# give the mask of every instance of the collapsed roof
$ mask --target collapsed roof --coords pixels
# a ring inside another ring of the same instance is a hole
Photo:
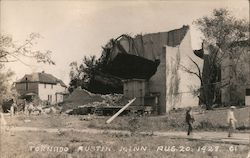
[[[165,32],[152,33],[143,35],[137,35],[134,37],[124,34],[116,38],[112,39],[103,47],[103,51],[98,63],[100,64],[95,71],[90,80],[89,86],[84,88],[93,93],[105,94],[116,93],[123,93],[123,85],[122,80],[127,79],[142,79],[149,80],[156,72],[159,65],[161,61],[163,49],[164,46],[176,47],[181,44],[183,40],[189,29],[189,26],[185,26],[171,31]]]
[[[142,35],[138,35],[133,38],[127,35],[122,35],[115,39],[110,40],[103,49],[101,60],[106,66],[105,71],[110,74],[119,77],[123,79],[130,79],[134,78],[143,79],[148,79],[154,75],[160,62],[160,58],[162,51],[163,46],[169,46],[174,47],[179,46],[186,34],[190,27],[185,25],[181,28],[166,32],[153,33],[149,34]]]

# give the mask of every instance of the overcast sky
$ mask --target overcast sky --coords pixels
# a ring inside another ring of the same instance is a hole
[[[232,0],[222,1],[208,0],[200,1],[196,0],[182,1],[122,1],[118,2],[114,1],[107,1],[103,2],[99,1],[62,1],[58,0],[50,1],[28,1],[20,0],[18,1],[0,1],[1,18],[0,19],[0,29],[1,33],[11,35],[16,43],[24,41],[30,33],[39,33],[43,36],[37,42],[36,49],[43,50],[50,50],[53,52],[52,57],[56,63],[55,67],[41,64],[37,64],[30,60],[25,62],[34,66],[28,67],[18,62],[7,65],[15,72],[14,80],[20,78],[25,74],[35,72],[43,71],[53,74],[68,84],[69,80],[69,63],[73,61],[80,62],[84,55],[95,55],[100,56],[101,52],[101,46],[104,46],[111,38],[115,38],[120,35],[126,33],[133,35],[141,33],[148,33],[168,31],[172,29],[180,28],[184,25],[190,25],[192,42],[193,49],[199,49],[201,42],[201,35],[191,23],[198,18],[210,14],[214,8],[228,8],[236,17],[249,19],[249,4],[248,0]]]

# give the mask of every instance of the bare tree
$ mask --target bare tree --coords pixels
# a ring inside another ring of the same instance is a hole
[[[1,35],[0,38],[0,63],[5,64],[3,63],[10,62],[14,62],[19,61],[26,65],[26,63],[22,61],[21,57],[25,57],[33,59],[40,63],[40,62],[44,63],[53,64],[54,66],[55,62],[51,59],[51,51],[48,50],[43,52],[39,50],[34,50],[34,47],[32,47],[36,44],[36,40],[41,37],[40,34],[35,33],[31,33],[27,39],[21,44],[15,44],[12,38],[12,37],[5,35]]]

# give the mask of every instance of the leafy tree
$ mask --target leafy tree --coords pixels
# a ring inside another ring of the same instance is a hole
[[[85,56],[82,61],[82,62],[79,66],[77,62],[72,62],[70,65],[71,70],[70,71],[70,81],[69,92],[71,92],[76,88],[80,86],[80,87],[89,91],[93,93],[105,94],[116,93],[122,93],[123,90],[122,83],[121,79],[112,75],[111,75],[105,71],[105,66],[104,62],[101,58],[97,60],[95,56],[88,56],[90,57]]]
[[[208,42],[208,48],[209,55],[207,61],[209,62],[208,66],[206,73],[208,74],[203,74],[203,83],[202,87],[203,91],[203,98],[204,102],[207,106],[208,109],[210,109],[217,99],[219,95],[217,94],[223,86],[226,86],[232,83],[223,83],[220,78],[221,70],[221,65],[227,58],[231,59],[235,57],[235,58],[239,59],[243,55],[244,51],[240,51],[235,44],[249,39],[249,32],[248,34],[249,26],[249,22],[244,19],[239,19],[232,15],[232,13],[226,9],[222,8],[220,9],[214,9],[211,16],[205,16],[199,19],[194,22],[198,27],[204,36],[206,42]],[[238,64],[239,60],[231,60],[232,67],[236,68]]]
[[[10,81],[13,74],[13,72],[9,70],[10,71],[5,72],[1,72],[0,70],[0,104],[3,100],[3,98],[9,98],[10,96],[9,97],[11,90]]]
[[[70,74],[70,78],[69,91],[71,92],[76,88],[80,86],[81,87],[87,89],[89,89],[90,82],[98,68],[98,61],[96,60],[96,56],[92,55],[94,56],[88,56],[90,57],[84,56],[84,57],[81,64],[80,63],[79,67],[77,62],[74,62],[70,63],[70,69],[71,67]]]
[[[210,44],[218,46],[223,52],[225,54],[221,54],[221,55],[225,55],[230,52],[231,46],[236,42],[237,42],[248,39],[249,37],[249,32],[248,34],[249,27],[249,23],[247,20],[243,19],[238,19],[231,14],[231,12],[226,9],[222,8],[220,9],[214,9],[213,12],[212,16],[205,16],[199,19],[194,22],[198,27],[199,29],[203,34],[205,38],[205,40],[209,42]],[[223,56],[219,56],[221,60]]]
[[[239,45],[239,43],[248,43],[249,37],[249,21],[243,19],[235,18],[229,10],[222,8],[218,9],[214,9],[210,16],[205,16],[194,21],[194,23],[202,33],[204,38],[204,47],[209,54],[203,56],[204,62],[203,74],[201,71],[196,62],[192,59],[190,59],[197,67],[192,69],[185,67],[183,67],[184,71],[196,75],[200,79],[201,83],[201,87],[199,91],[199,97],[202,103],[206,105],[207,109],[211,109],[213,104],[220,102],[220,89],[225,86],[231,86],[233,82],[225,82],[221,80],[221,65],[227,58],[231,59],[231,65],[235,72],[235,76],[245,76],[243,75],[238,75],[237,67],[241,61],[243,55],[250,56],[249,52],[243,51],[239,49],[246,49],[246,46]],[[196,96],[198,94],[196,90],[195,92]]]

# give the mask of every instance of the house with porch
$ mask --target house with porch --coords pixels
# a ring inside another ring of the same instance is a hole
[[[67,87],[65,83],[61,80],[57,78],[50,74],[43,72],[45,71],[41,72],[28,74],[25,74],[23,78],[14,83],[17,91],[21,96],[30,95],[37,95],[42,101],[46,101],[51,104],[55,104],[63,102],[65,94],[67,94]]]

